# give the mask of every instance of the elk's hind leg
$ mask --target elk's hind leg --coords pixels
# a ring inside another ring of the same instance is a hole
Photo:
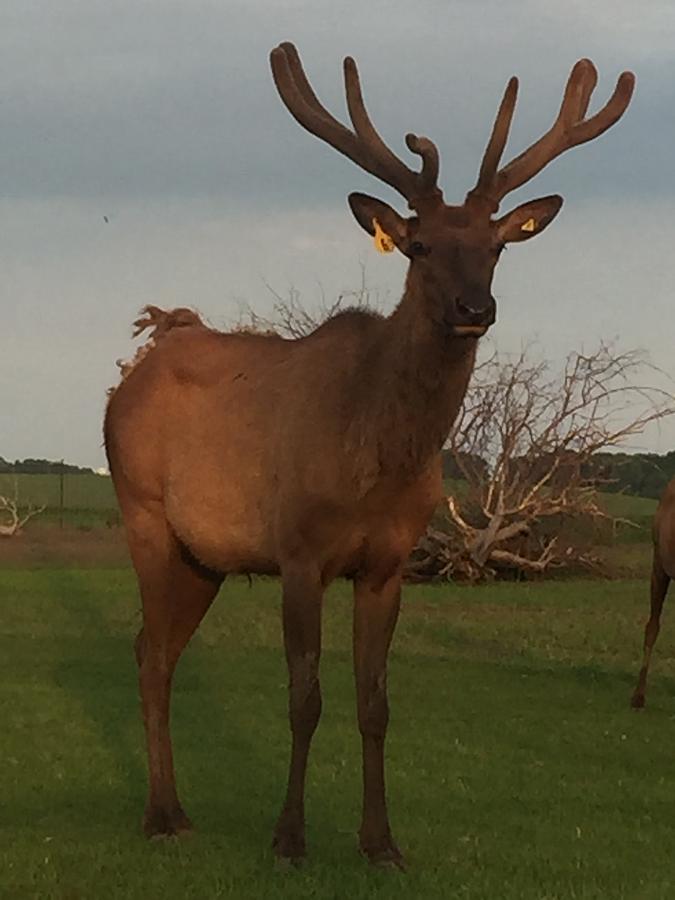
[[[647,677],[653,648],[660,629],[660,618],[664,602],[671,579],[664,569],[660,560],[658,548],[655,546],[654,550],[651,580],[651,601],[650,616],[645,627],[643,661],[636,688],[631,700],[631,706],[636,709],[644,708]]]
[[[159,504],[152,504],[125,515],[130,549],[139,584],[143,607],[143,626],[135,645],[139,676],[149,767],[149,794],[143,822],[144,831],[148,837],[171,836],[190,831],[191,825],[179,802],[176,789],[169,724],[171,687],[174,670],[181,654],[212,602],[223,578],[205,571],[188,558],[169,528]]]

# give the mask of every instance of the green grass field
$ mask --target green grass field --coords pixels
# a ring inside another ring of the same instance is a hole
[[[145,762],[131,643],[139,621],[132,574],[127,570],[3,570],[0,581],[0,896],[10,898],[303,898],[480,898],[486,900],[652,900],[675,897],[675,632],[667,619],[657,650],[648,708],[638,715],[628,708],[647,604],[645,583],[588,581],[482,587],[409,587],[392,653],[390,675],[392,715],[388,750],[391,823],[410,864],[408,874],[371,870],[355,852],[360,800],[359,745],[355,722],[350,650],[350,613],[347,585],[336,585],[326,602],[322,671],[324,711],[310,762],[307,802],[309,859],[300,871],[276,872],[270,849],[271,829],[283,795],[288,748],[285,668],[281,649],[277,584],[271,581],[229,583],[182,661],[175,681],[173,726],[179,785],[198,832],[186,842],[147,844],[139,830],[145,790]]]

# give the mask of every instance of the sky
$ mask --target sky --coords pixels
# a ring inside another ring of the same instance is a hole
[[[637,73],[635,98],[621,122],[596,141],[570,151],[504,202],[502,212],[526,199],[558,192],[566,198],[562,213],[544,234],[503,254],[494,280],[499,314],[487,345],[509,353],[532,341],[551,362],[605,339],[625,349],[643,348],[668,377],[675,379],[673,280],[675,276],[672,157],[675,140],[675,3],[616,0],[404,0],[189,0],[7,0],[0,9],[0,311],[0,455],[6,458],[47,457],[95,467],[104,464],[101,425],[107,387],[117,382],[116,358],[132,356],[131,324],[142,305],[194,306],[219,328],[235,322],[244,303],[265,315],[272,306],[269,285],[282,294],[295,287],[306,306],[358,286],[364,268],[368,285],[391,307],[400,296],[406,263],[398,254],[379,256],[346,207],[346,194],[361,189],[405,209],[397,195],[299,127],[281,104],[269,75],[268,52],[283,39],[296,42],[317,94],[334,113],[345,119],[340,60],[349,53],[358,60],[369,113],[391,147],[413,164],[402,142],[406,131],[429,135],[441,149],[441,181],[447,202],[460,202],[473,183],[501,93],[510,74],[521,78],[520,96],[506,156],[517,154],[551,125],[570,67],[581,56],[591,57],[601,73],[591,110],[605,102],[624,68]],[[630,449],[664,451],[675,448],[675,418],[631,441]]]

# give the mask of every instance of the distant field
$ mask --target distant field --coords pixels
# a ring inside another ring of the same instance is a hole
[[[14,495],[14,479],[18,479],[19,497],[22,506],[47,504],[47,510],[40,518],[44,522],[64,520],[67,524],[82,528],[91,528],[119,522],[119,514],[111,477],[96,475],[79,475],[67,474],[63,476],[63,513],[60,504],[60,477],[54,474],[44,475],[21,474],[17,476],[0,475],[0,494]],[[658,502],[651,499],[620,494],[601,494],[601,504],[611,516],[632,520],[638,528],[620,526],[615,532],[606,521],[591,526],[593,532],[592,539],[594,543],[602,546],[648,543],[650,539],[651,521]],[[462,482],[446,479],[445,490],[461,497],[464,486]],[[576,529],[582,526],[574,522],[568,522],[565,527]],[[552,527],[557,528],[559,524],[552,522]]]
[[[601,495],[603,504],[607,512],[618,517],[628,518],[639,523],[644,523],[647,519],[650,523],[659,502],[654,499],[623,494],[611,493],[604,493]]]
[[[593,543],[604,546],[632,544],[651,544],[651,535],[652,521],[657,505],[657,501],[653,499],[620,494],[600,493],[600,504],[607,514],[618,519],[627,520],[631,525],[619,523],[614,528],[610,522],[601,520],[593,526]],[[568,521],[566,527],[572,529],[580,527],[572,521]]]
[[[0,493],[12,497],[17,483],[19,500],[21,507],[47,505],[47,510],[40,515],[40,521],[60,521],[76,527],[91,528],[119,522],[119,513],[111,478],[93,474],[63,474],[63,507],[61,507],[61,493],[60,476],[56,474],[26,474],[22,473],[17,475],[5,474],[0,475]]]
[[[111,478],[106,476],[85,474],[65,474],[63,478],[64,492],[64,508],[69,509],[94,510],[113,509],[117,507]],[[49,508],[60,508],[60,476],[56,474],[1,474],[0,479],[0,494],[13,496],[15,481],[17,482],[20,501],[22,505],[41,505],[46,503]]]
[[[106,476],[83,474],[67,474],[63,476],[64,488],[64,507],[72,509],[115,509],[117,506],[111,477]],[[19,495],[22,502],[37,504],[45,503],[51,508],[58,508],[60,504],[60,476],[55,474],[21,474],[17,475],[1,474],[0,479],[0,494],[13,494],[15,478],[18,482]],[[621,494],[604,493],[600,495],[607,511],[613,515],[628,518],[642,522],[653,515],[658,502],[652,499]],[[445,491],[462,494],[463,483],[455,480],[445,479]]]

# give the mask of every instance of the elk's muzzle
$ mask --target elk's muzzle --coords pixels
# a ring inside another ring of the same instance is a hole
[[[496,305],[493,297],[489,296],[485,299],[474,298],[468,299],[457,299],[455,303],[455,311],[451,328],[453,334],[459,336],[482,336],[494,322],[496,317]]]

